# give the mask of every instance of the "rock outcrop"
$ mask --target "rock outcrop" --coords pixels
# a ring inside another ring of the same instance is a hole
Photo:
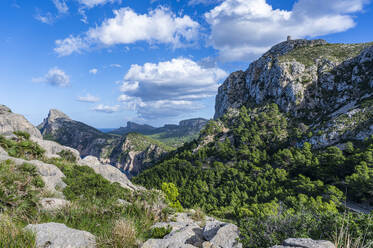
[[[40,202],[42,209],[48,211],[54,211],[59,210],[65,207],[69,206],[70,202],[64,199],[56,198],[43,198]]]
[[[96,247],[96,243],[95,236],[88,232],[69,228],[66,225],[57,223],[47,223],[43,224],[31,224],[25,227],[25,229],[34,232],[36,237],[36,247],[39,248],[94,248]]]
[[[79,162],[80,165],[84,165],[89,167],[93,169],[96,173],[102,175],[104,178],[113,183],[115,182],[120,184],[123,188],[126,188],[132,190],[136,190],[140,188],[138,187],[133,185],[130,181],[125,174],[124,174],[119,170],[108,164],[102,164],[96,157],[92,156],[87,156]]]
[[[289,40],[273,47],[259,59],[252,63],[246,71],[233,72],[220,87],[216,98],[215,113],[215,119],[219,118],[231,110],[244,106],[252,108],[269,103],[276,103],[282,111],[287,113],[293,118],[303,122],[310,126],[310,130],[316,135],[309,140],[316,148],[332,145],[348,139],[363,139],[373,133],[373,109],[372,104],[365,104],[373,99],[372,87],[373,83],[373,43],[351,44],[329,44],[322,40]]]
[[[163,222],[157,223],[151,228],[166,228],[170,227],[172,228],[171,232],[162,239],[149,239],[143,244],[142,248],[169,248],[173,247],[178,248],[191,248],[195,247],[204,248],[240,248],[243,246],[239,241],[239,231],[236,225],[222,222],[210,217],[207,217],[202,220],[196,220],[192,219],[193,213],[180,213],[170,217],[168,222]]]
[[[61,170],[54,165],[52,164],[43,163],[43,162],[36,160],[30,160],[32,161],[17,158],[11,157],[7,155],[2,155],[0,151],[0,162],[8,160],[11,160],[15,162],[15,164],[20,165],[26,163],[34,165],[38,171],[44,181],[46,190],[53,193],[58,195],[62,195],[63,194],[59,191],[62,189],[67,186],[66,185],[63,180],[65,176],[61,171]]]
[[[42,136],[39,130],[30,123],[24,116],[17,114],[13,113],[9,108],[4,105],[0,105],[0,135],[8,134],[12,134],[17,131],[21,131],[29,133],[31,136],[42,139]]]
[[[294,238],[290,238],[286,240],[285,240],[282,245],[279,245],[271,247],[272,248],[292,248],[290,247],[297,248],[335,248],[335,245],[329,241],[319,240],[314,240],[307,238],[298,238],[300,239]]]

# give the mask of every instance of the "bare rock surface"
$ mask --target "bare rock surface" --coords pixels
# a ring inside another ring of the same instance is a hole
[[[132,184],[132,182],[128,179],[126,175],[124,174],[118,169],[108,164],[103,164],[99,161],[97,157],[91,156],[87,156],[79,162],[80,165],[84,165],[89,167],[93,169],[96,173],[101,175],[106,179],[113,183],[115,182],[119,183],[122,187],[132,190],[135,190],[140,188]]]
[[[78,150],[65,146],[61,145],[56,142],[53,141],[40,139],[35,137],[31,137],[31,140],[36,143],[45,150],[45,154],[44,155],[48,158],[60,158],[60,155],[57,153],[60,153],[62,151],[68,151],[72,153],[76,158],[78,160],[80,160],[80,155]]]
[[[32,136],[42,139],[42,136],[39,130],[35,127],[23,116],[18,114],[12,113],[10,109],[4,105],[0,105],[0,135],[7,134],[11,134],[16,131],[21,131],[29,133]]]
[[[95,248],[96,246],[95,236],[88,232],[69,228],[66,225],[57,223],[47,223],[43,224],[32,224],[28,225],[25,229],[34,232],[36,236],[36,247],[39,248],[91,248]]]
[[[283,245],[279,245],[271,247],[272,248],[335,248],[335,245],[329,241],[321,240],[314,240],[307,238],[289,238],[283,242]]]
[[[237,226],[219,221],[216,220],[210,217],[205,217],[205,219],[195,220],[192,217],[193,213],[178,213],[173,216],[169,217],[169,221],[157,223],[151,228],[165,228],[170,227],[172,228],[171,232],[162,239],[149,239],[143,244],[142,248],[169,248],[173,247],[178,248],[198,247],[211,248],[240,248],[243,246],[239,242],[239,232]]]
[[[42,209],[48,211],[53,211],[61,209],[69,205],[70,203],[70,202],[64,199],[56,198],[43,198],[40,203],[41,203]]]

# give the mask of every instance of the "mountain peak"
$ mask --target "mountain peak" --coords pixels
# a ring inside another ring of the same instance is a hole
[[[48,117],[48,121],[53,121],[60,118],[67,119],[71,120],[71,118],[64,113],[59,110],[55,109],[51,109],[49,112]]]

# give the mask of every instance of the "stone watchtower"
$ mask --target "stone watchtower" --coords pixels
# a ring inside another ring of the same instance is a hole
[[[289,34],[287,37],[287,41],[291,41],[292,39],[292,38]]]

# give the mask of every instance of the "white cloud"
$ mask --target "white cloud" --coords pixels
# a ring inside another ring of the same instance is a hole
[[[97,68],[92,68],[94,69],[89,70],[89,73],[94,75],[97,74],[98,70]]]
[[[355,26],[354,17],[352,14],[362,10],[367,0],[315,0],[311,1],[307,0],[298,0],[290,11],[285,10],[275,9],[264,0],[226,0],[204,15],[211,28],[210,41],[213,47],[219,51],[222,60],[228,61],[252,59],[264,52],[273,45],[286,39],[288,34],[295,38],[314,37],[345,31]]]
[[[79,3],[88,8],[91,8],[99,5],[103,5],[109,3],[119,2],[120,4],[121,0],[78,0],[79,2]]]
[[[79,52],[95,45],[108,46],[123,44],[132,44],[140,41],[144,41],[150,44],[169,44],[176,48],[191,44],[198,39],[199,28],[199,24],[186,15],[182,17],[176,16],[169,8],[160,7],[146,14],[138,14],[129,8],[123,8],[114,11],[114,17],[107,19],[97,27],[89,29],[87,32],[80,36],[71,36],[63,40],[57,40],[55,51],[62,56],[68,55],[74,52]]]
[[[179,58],[157,64],[147,63],[143,65],[132,65],[124,77],[124,81],[121,86],[120,89],[123,94],[117,99],[124,103],[128,108],[136,110],[139,115],[144,118],[154,118],[155,115],[159,117],[163,115],[174,116],[183,113],[187,110],[194,110],[199,109],[204,106],[199,102],[204,99],[215,96],[217,91],[219,81],[223,80],[227,76],[226,72],[216,67],[210,68],[204,68],[199,64],[189,59],[183,58]]]
[[[39,13],[34,16],[35,19],[43,23],[48,24],[53,24],[54,20],[55,20],[53,15],[49,12],[44,15],[43,15]]]
[[[100,104],[93,108],[94,111],[107,113],[111,113],[118,112],[120,110],[120,106],[118,105],[112,106]]]
[[[119,64],[111,64],[110,67],[117,68],[121,68],[121,65]]]
[[[64,14],[68,13],[69,9],[65,1],[63,0],[59,1],[61,0],[53,0],[53,2],[55,6],[60,14]]]
[[[38,83],[46,83],[52,85],[52,86],[65,87],[70,85],[70,79],[68,75],[63,71],[60,69],[56,67],[50,69],[47,74],[42,77],[37,78],[33,78],[32,81]]]
[[[92,95],[90,94],[88,94],[84,96],[79,96],[77,99],[77,101],[83,102],[87,102],[94,103],[100,101],[100,98]]]

